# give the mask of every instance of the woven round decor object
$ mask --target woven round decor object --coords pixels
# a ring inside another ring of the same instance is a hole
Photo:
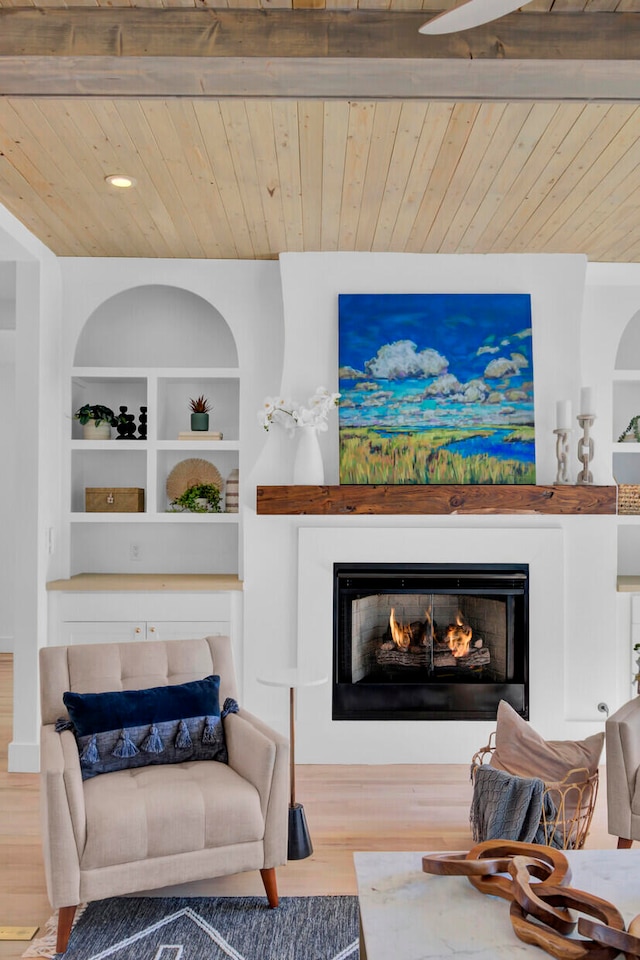
[[[191,458],[179,462],[172,470],[167,478],[166,489],[169,499],[173,500],[180,496],[191,487],[203,484],[212,484],[222,491],[223,483],[222,476],[215,466],[208,461],[200,458]]]
[[[624,484],[618,484],[618,514],[623,515],[636,515],[640,514],[640,485]]]

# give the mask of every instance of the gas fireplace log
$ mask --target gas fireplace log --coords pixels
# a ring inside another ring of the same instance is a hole
[[[448,648],[434,649],[433,654],[433,661],[428,647],[411,646],[406,650],[401,650],[386,643],[381,645],[376,652],[376,661],[379,666],[398,667],[407,667],[417,669],[429,669],[432,664],[435,669],[442,668],[456,668],[463,670],[476,668],[488,665],[490,661],[490,652],[488,648],[484,647],[477,649],[472,648],[468,654],[462,657],[456,658]]]
[[[446,667],[456,667],[462,669],[470,669],[488,665],[490,662],[490,652],[488,648],[483,647],[479,649],[471,649],[469,653],[462,657],[456,658],[449,649],[439,650],[434,650],[433,657],[433,664],[435,669]]]
[[[430,656],[428,648],[421,646],[411,646],[405,650],[400,649],[389,643],[383,643],[376,652],[376,661],[379,666],[394,666],[409,667],[417,669],[424,669],[430,667]]]

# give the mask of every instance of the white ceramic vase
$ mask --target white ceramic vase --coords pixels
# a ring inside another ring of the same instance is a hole
[[[299,426],[297,430],[298,438],[293,470],[293,483],[299,485],[322,485],[324,481],[324,467],[317,429],[312,426]]]

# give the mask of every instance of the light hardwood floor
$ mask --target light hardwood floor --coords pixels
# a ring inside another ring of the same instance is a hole
[[[304,805],[315,853],[305,861],[289,862],[277,871],[280,896],[357,893],[351,853],[356,850],[467,850],[472,844],[468,818],[471,795],[468,764],[457,765],[303,765],[297,768],[296,797]],[[51,912],[46,896],[40,847],[37,775],[7,773],[7,747],[12,735],[12,658],[0,653],[0,925],[43,925]],[[168,891],[175,893],[264,895],[259,875],[252,873]],[[602,769],[599,798],[587,846],[593,848],[614,848],[616,841],[606,830],[605,773]],[[0,941],[0,960],[18,960],[25,948],[25,944]]]

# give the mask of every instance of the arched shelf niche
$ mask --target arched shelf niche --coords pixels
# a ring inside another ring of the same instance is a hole
[[[620,453],[629,454],[638,443],[628,428],[633,418],[640,415],[640,309],[630,318],[623,331],[617,350],[613,380],[612,425],[613,440]],[[617,465],[614,475],[619,483],[640,482],[640,458],[637,462],[625,456],[624,461],[630,460],[625,468],[619,457],[617,462],[614,449],[614,467]],[[632,478],[627,475],[629,467],[633,468]],[[626,438],[624,448],[622,437]]]
[[[238,356],[234,337],[224,317],[213,305],[195,293],[175,286],[155,284],[134,287],[114,295],[103,302],[87,319],[78,338],[74,366],[183,367],[238,367]]]

